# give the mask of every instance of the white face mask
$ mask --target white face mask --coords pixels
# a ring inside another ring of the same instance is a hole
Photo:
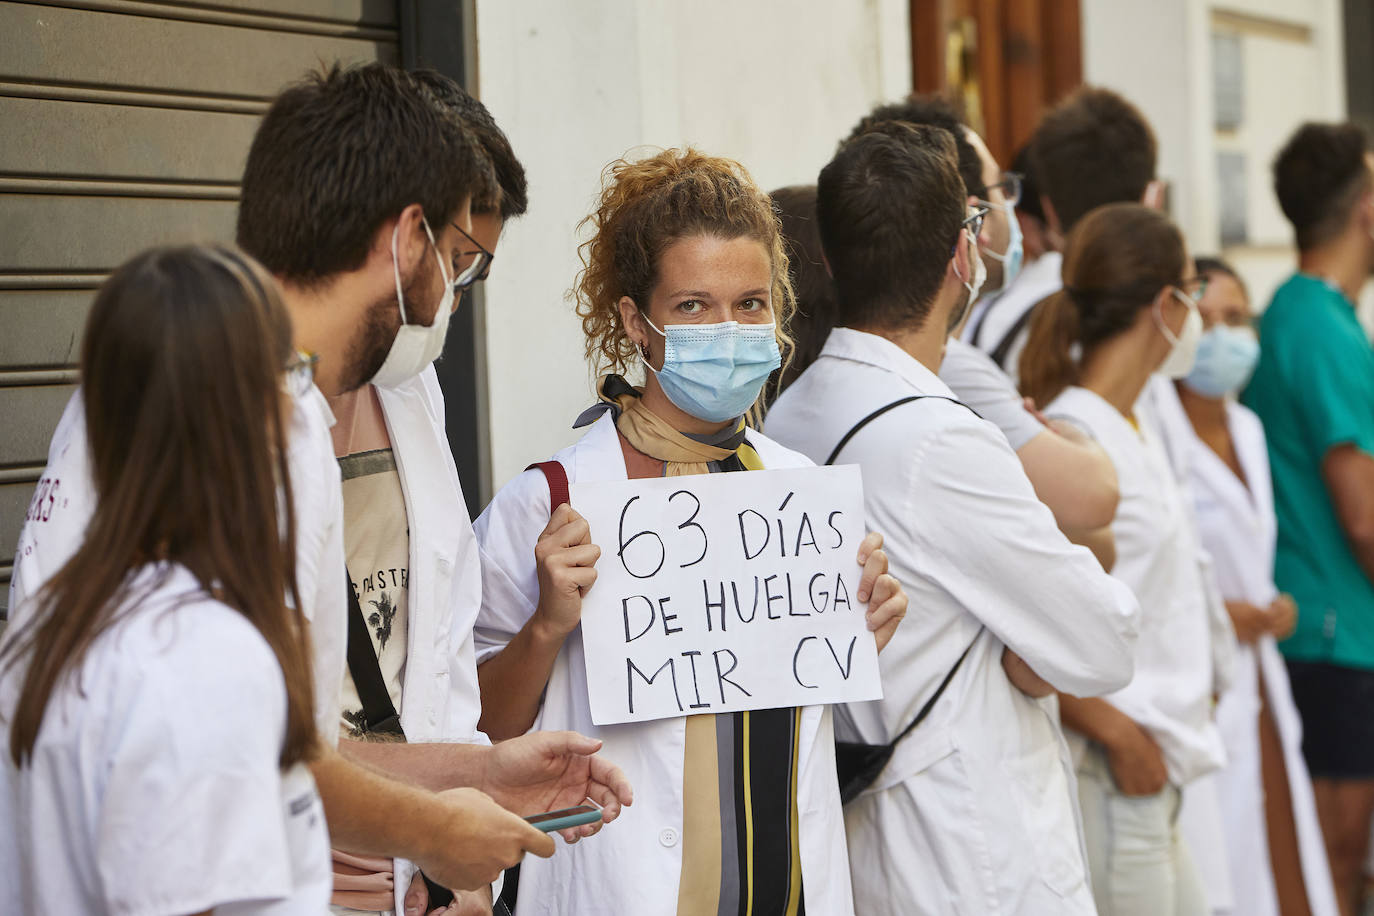
[[[422,219],[422,225],[434,251],[444,285],[444,289],[432,324],[428,326],[408,323],[399,269],[398,248],[399,221],[394,231],[391,245],[395,283],[402,323],[384,362],[370,381],[379,387],[394,388],[414,378],[434,361],[442,352],[455,297],[455,292],[428,223]]]
[[[969,293],[968,308],[972,307],[978,299],[987,276],[987,269],[982,257],[976,239],[969,233],[969,247],[970,259],[973,266],[973,273],[971,282],[966,282],[965,286]]]
[[[987,270],[979,251],[976,239],[966,231],[969,241],[969,258],[972,265],[972,272],[971,279],[964,280],[963,284],[969,295],[963,307],[957,314],[951,315],[952,322],[949,329],[951,333],[963,322],[978,299],[987,276]],[[958,272],[956,266],[956,277]]]
[[[1176,335],[1171,331],[1162,316],[1162,307],[1156,307],[1152,313],[1158,328],[1173,347],[1155,372],[1172,379],[1185,378],[1193,369],[1199,345],[1204,334],[1204,324],[1195,302],[1176,288],[1171,293],[1188,307],[1188,312],[1180,333]]]

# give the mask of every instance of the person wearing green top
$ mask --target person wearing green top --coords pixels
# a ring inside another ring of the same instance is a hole
[[[1300,270],[1279,288],[1260,322],[1260,361],[1242,400],[1258,414],[1266,427],[1279,528],[1274,577],[1279,588],[1293,595],[1299,608],[1296,632],[1281,645],[1287,659],[1294,698],[1304,722],[1303,752],[1312,775],[1318,811],[1343,915],[1357,912],[1374,808],[1374,351],[1356,316],[1354,303],[1374,267],[1374,160],[1363,132],[1349,124],[1304,124],[1274,162],[1275,185],[1281,208],[1295,228]]]

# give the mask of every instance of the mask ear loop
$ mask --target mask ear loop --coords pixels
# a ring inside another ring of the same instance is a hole
[[[424,229],[434,251],[441,276],[446,286],[451,286],[452,282],[444,265],[443,259],[440,253],[434,236],[426,218],[422,217],[421,224]]]
[[[391,251],[393,258],[393,272],[399,306],[403,325],[409,324],[405,306],[399,267],[398,247],[399,225],[399,219],[393,230],[393,236],[391,242]],[[422,215],[421,224],[435,253],[441,276],[446,286],[451,286],[449,278],[432,231],[426,219]]]
[[[391,242],[391,251],[393,258],[393,271],[396,290],[402,321],[402,325],[408,324],[399,269],[398,246],[399,224],[399,218],[393,230],[393,236]]]
[[[649,363],[648,358],[650,354],[647,343],[638,345],[637,354],[641,361],[647,369],[657,375],[658,371]],[[653,324],[642,311],[639,311],[639,315],[644,322],[657,333],[666,340],[666,333]]]
[[[1171,346],[1178,346],[1181,340],[1168,326],[1162,315],[1162,301],[1156,298],[1152,311],[1152,317],[1155,321],[1158,328]],[[1176,287],[1172,287],[1171,292],[1173,296],[1183,302],[1190,310],[1196,307],[1194,302]]]
[[[1010,230],[1008,236],[1008,245],[1007,250],[1000,254],[990,248],[983,250],[980,249],[980,254],[985,254],[999,262],[1004,264],[1010,259],[1010,250],[1012,242]],[[996,205],[986,201],[980,201],[980,203],[992,207],[997,207],[1003,211],[1009,221],[1016,219],[1014,207],[1010,205]]]
[[[974,264],[972,259],[981,256],[976,241],[970,232],[966,229],[962,229],[961,233],[969,243],[969,251],[970,265]],[[971,293],[973,278],[976,272],[971,266],[970,276],[966,278],[959,273],[956,262],[954,265],[954,271],[956,276]]]

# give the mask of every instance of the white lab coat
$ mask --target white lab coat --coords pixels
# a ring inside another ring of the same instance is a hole
[[[1062,255],[1058,252],[1047,252],[1036,260],[1026,265],[1012,285],[985,306],[980,314],[971,317],[965,338],[969,343],[989,354],[993,352],[1021,318],[1038,303],[1062,288]],[[1028,323],[1018,331],[1001,367],[1015,384],[1019,384],[1019,359],[1029,335]]]
[[[1267,838],[1259,746],[1260,674],[1264,682],[1266,702],[1280,736],[1309,904],[1314,916],[1333,916],[1337,909],[1309,776],[1301,751],[1301,719],[1292,698],[1285,665],[1272,636],[1265,635],[1254,645],[1238,645],[1233,682],[1221,698],[1215,714],[1229,760],[1216,779],[1223,820],[1223,833],[1230,866],[1236,916],[1278,916]],[[1155,385],[1152,394],[1177,468],[1189,486],[1202,543],[1210,554],[1223,596],[1266,607],[1278,593],[1273,581],[1276,523],[1265,433],[1258,417],[1244,406],[1228,401],[1227,422],[1247,482],[1242,482],[1210,448],[1197,437],[1171,384]]]
[[[445,429],[443,397],[433,365],[416,377],[392,389],[378,389],[404,495],[410,532],[408,645],[400,720],[409,740],[490,743],[477,727],[480,711],[472,631],[480,603],[481,576],[476,543]],[[310,619],[317,702],[317,724],[325,740],[336,743],[339,729],[339,693],[345,668],[346,606],[341,488],[329,430],[334,420],[323,397],[314,389],[297,401],[289,436],[297,525],[297,574],[306,616]],[[10,594],[12,623],[22,616],[21,604],[64,564],[78,546],[96,502],[88,460],[80,392],[72,397],[54,435],[44,477],[61,479],[53,504],[22,530]],[[414,868],[398,859],[396,879],[397,912]]]
[[[288,434],[288,465],[292,478],[296,523],[296,573],[304,617],[309,620],[316,699],[316,725],[323,739],[332,746],[337,744],[346,638],[346,584],[340,475],[328,431],[334,420],[323,396],[314,388],[296,400]],[[51,440],[47,464],[31,514],[20,534],[10,589],[10,626],[18,625],[33,608],[27,601],[77,552],[96,507],[97,498],[91,472],[83,404],[80,389],[72,395]]]
[[[1094,914],[1075,802],[1077,783],[1056,717],[1012,686],[999,664],[1004,645],[1011,647],[1051,684],[1079,695],[1105,694],[1130,680],[1138,606],[1128,589],[1105,574],[1087,549],[1069,544],[1036,494],[999,428],[946,400],[925,400],[899,406],[857,434],[836,461],[861,466],[869,526],[883,533],[892,571],[911,596],[908,616],[881,657],[884,700],[844,706],[836,727],[842,738],[877,743],[889,742],[914,716],[968,645],[972,650],[927,719],[902,742],[881,777],[846,809],[856,907],[862,914]],[[818,360],[777,400],[766,419],[769,433],[821,461],[859,418],[906,395],[952,396],[949,388],[926,367],[883,337],[840,327],[831,333]]]
[[[477,545],[452,453],[446,437],[443,396],[433,364],[416,377],[394,388],[377,388],[403,491],[409,529],[408,642],[399,718],[409,742],[490,743],[478,729],[480,705],[472,631],[481,602],[481,573]],[[396,860],[396,912],[401,912],[403,897],[414,873],[411,863]]]
[[[1144,728],[1162,749],[1171,784],[1181,789],[1201,775],[1221,767],[1225,754],[1211,713],[1211,696],[1219,681],[1214,650],[1213,600],[1190,512],[1151,414],[1137,410],[1138,431],[1114,406],[1086,388],[1069,387],[1045,409],[1049,417],[1071,421],[1097,441],[1110,456],[1118,476],[1120,500],[1112,528],[1118,557],[1112,575],[1133,588],[1143,612],[1135,675],[1128,686],[1104,698]],[[1081,753],[1084,738],[1070,732],[1076,753]]]
[[[569,635],[553,667],[534,729],[571,729],[604,740],[603,754],[621,766],[635,790],[635,803],[595,838],[563,849],[551,859],[525,858],[521,873],[518,913],[569,916],[602,913],[672,914],[676,911],[682,862],[684,717],[598,728],[591,719],[580,628]],[[482,554],[483,602],[476,632],[479,662],[498,653],[530,618],[538,601],[539,590],[534,561],[534,544],[551,517],[547,480],[540,471],[527,471],[502,489],[475,523]],[[809,913],[843,916],[854,913],[835,765],[831,711],[829,706],[802,709],[798,785],[799,836],[806,908]],[[612,417],[606,413],[576,443],[553,456],[565,467],[569,481],[625,480],[627,471]],[[808,466],[809,460],[752,431],[748,437],[768,469]]]

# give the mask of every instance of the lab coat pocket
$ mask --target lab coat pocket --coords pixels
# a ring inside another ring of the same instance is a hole
[[[997,877],[991,850],[987,819],[969,771],[970,764],[951,730],[939,729],[923,734],[920,728],[899,745],[890,764],[870,789],[845,809],[858,913],[891,914],[916,912],[912,900],[930,900],[919,912],[980,913],[995,911]]]
[[[904,782],[910,778],[923,773],[945,758],[955,753],[956,746],[950,733],[943,729],[925,734],[918,727],[910,736],[898,743],[887,765],[868,788],[865,794],[881,791]]]
[[[1060,897],[1070,897],[1086,883],[1085,870],[1068,780],[1055,743],[1047,742],[1010,763],[1012,778],[1010,787],[1015,799],[1027,843],[1033,851],[1040,879]]]

